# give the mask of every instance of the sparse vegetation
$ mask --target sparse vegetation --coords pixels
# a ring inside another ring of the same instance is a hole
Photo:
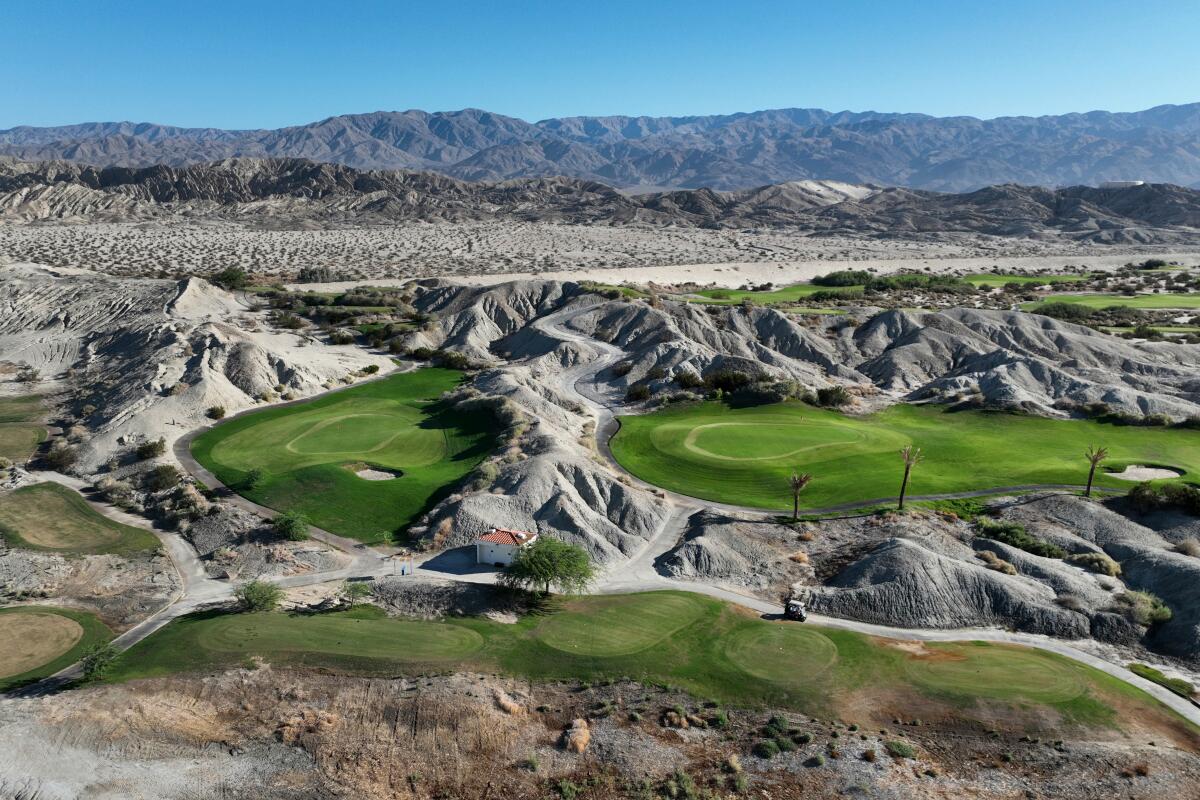
[[[271,611],[277,608],[283,596],[283,590],[274,584],[259,580],[254,580],[239,585],[235,590],[235,595],[244,610],[252,612],[262,612]]]

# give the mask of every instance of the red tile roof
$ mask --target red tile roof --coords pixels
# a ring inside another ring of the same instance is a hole
[[[519,546],[530,543],[537,539],[537,534],[521,531],[498,528],[493,528],[488,533],[481,535],[477,540],[495,544],[501,544],[515,546]]]

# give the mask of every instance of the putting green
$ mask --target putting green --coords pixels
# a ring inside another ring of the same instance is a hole
[[[25,487],[0,497],[0,531],[9,537],[11,546],[64,553],[81,554],[123,553],[158,548],[161,544],[151,532],[117,523],[99,514],[75,491],[55,483],[42,483]]]
[[[772,625],[753,625],[736,630],[726,639],[725,654],[731,661],[747,673],[771,682],[788,685],[808,684],[833,666],[838,656],[837,647],[831,640],[814,629],[794,624],[781,623]]]
[[[483,459],[492,441],[493,419],[485,412],[458,413],[439,404],[438,397],[461,382],[462,372],[430,367],[328,394],[309,402],[265,410],[234,419],[198,436],[191,446],[194,457],[226,484],[254,501],[280,511],[300,511],[316,526],[369,543],[384,541],[397,534],[467,475]],[[345,468],[347,464],[362,464],[401,476],[392,481],[370,481]],[[255,468],[266,474],[256,486],[246,486],[246,477]]]
[[[666,593],[650,602],[637,595],[607,598],[600,602],[579,600],[567,610],[551,617],[537,628],[537,637],[551,647],[571,654],[597,656],[616,656],[633,654],[651,647],[701,618],[706,612],[705,606],[692,595]]]
[[[1189,309],[1200,308],[1200,293],[1186,293],[1164,292],[1156,294],[1139,294],[1131,296],[1127,295],[1094,293],[1084,294],[1055,294],[1047,296],[1044,300],[1035,301],[1022,304],[1020,308],[1038,314],[1039,307],[1045,303],[1068,303],[1082,305],[1092,309],[1102,309],[1116,307],[1128,307],[1142,309]]]
[[[1077,698],[1087,690],[1087,682],[1078,667],[1039,652],[1015,647],[997,647],[986,644],[926,644],[926,654],[907,658],[904,663],[905,674],[915,683],[931,691],[963,696],[1005,699],[1017,698],[1038,703],[1063,703]]]
[[[903,472],[898,450],[910,444],[921,447],[925,458],[912,472],[909,490],[912,495],[952,493],[1006,486],[1049,484],[1080,485],[1086,481],[1087,464],[1082,453],[1092,444],[1108,447],[1112,463],[1164,464],[1180,471],[1189,480],[1200,474],[1200,432],[1180,429],[1116,426],[1088,420],[1059,420],[997,412],[972,411],[952,412],[940,406],[897,405],[870,416],[851,416],[794,402],[735,409],[713,401],[620,418],[621,427],[610,446],[620,464],[643,480],[683,494],[731,504],[784,510],[792,508],[788,479],[794,469],[815,476],[800,498],[802,507],[824,507],[896,497]],[[1096,485],[1128,489],[1128,484],[1098,472]]]
[[[0,692],[27,684],[55,673],[79,660],[88,648],[111,639],[114,634],[98,618],[88,612],[45,606],[15,606],[0,609]]]
[[[14,397],[12,398],[0,398],[0,458],[5,458],[15,463],[23,463],[31,457],[39,444],[46,439],[46,429],[42,423],[44,412],[39,397]]]

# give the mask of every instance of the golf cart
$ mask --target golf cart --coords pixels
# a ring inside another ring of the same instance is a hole
[[[798,599],[789,599],[785,605],[785,618],[789,620],[800,621],[805,621],[807,617],[807,610],[803,601]]]

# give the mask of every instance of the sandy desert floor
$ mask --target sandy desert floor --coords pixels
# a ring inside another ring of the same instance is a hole
[[[574,279],[672,283],[691,281],[735,286],[748,281],[796,281],[830,270],[830,262],[863,262],[884,272],[902,268],[987,269],[997,265],[1010,269],[1058,268],[1068,264],[1097,267],[1123,264],[1140,253],[1200,260],[1200,246],[1174,253],[1160,247],[1140,249],[1080,245],[1071,241],[1012,239],[943,233],[918,240],[815,236],[799,231],[591,226],[513,222],[415,223],[386,227],[361,227],[315,230],[257,230],[225,223],[0,225],[0,262],[32,262],[55,266],[76,266],[116,275],[136,276],[208,274],[233,265],[267,278],[291,279],[302,267],[326,267],[346,283],[435,276],[459,277],[482,283],[550,275]]]

